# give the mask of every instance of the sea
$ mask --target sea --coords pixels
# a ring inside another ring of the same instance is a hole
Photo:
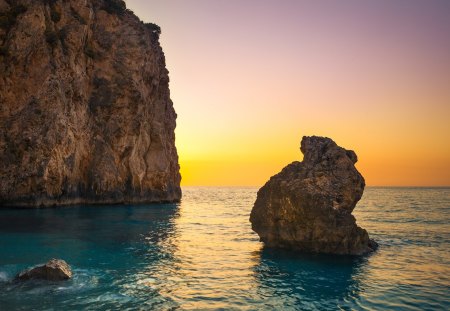
[[[19,310],[450,310],[450,188],[366,188],[363,197],[353,212],[358,222],[380,245],[376,252],[362,257],[308,254],[265,248],[251,228],[249,217],[258,188],[183,187],[183,200],[178,204],[78,206],[44,209],[0,209],[0,311]],[[59,282],[31,281],[21,283],[14,280],[14,276],[22,270],[47,261],[52,258],[62,258],[71,265],[74,275],[71,280]]]

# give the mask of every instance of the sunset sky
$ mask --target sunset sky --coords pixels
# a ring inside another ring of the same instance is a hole
[[[302,135],[317,135],[330,137],[343,147],[355,150],[359,158],[357,166],[369,185],[401,186],[450,185],[450,0],[344,0],[340,1],[260,0],[128,0],[126,5],[145,21],[157,23],[162,29],[161,41],[170,75],[171,96],[178,114],[176,139],[184,185],[245,185],[260,186],[290,162],[302,159],[299,147]]]

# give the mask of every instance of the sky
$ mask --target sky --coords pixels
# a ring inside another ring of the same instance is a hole
[[[342,147],[355,150],[359,159],[357,166],[369,186],[450,186],[450,0],[324,0],[320,1],[284,0],[127,0],[127,6],[142,20],[160,25],[162,30],[160,41],[165,54],[170,77],[171,96],[177,115],[176,143],[179,155],[183,185],[261,186],[290,162],[303,160],[299,147],[302,136],[316,135],[329,137]]]

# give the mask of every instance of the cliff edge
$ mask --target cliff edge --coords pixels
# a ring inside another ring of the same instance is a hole
[[[158,40],[161,29],[155,24],[144,24],[118,0],[44,0],[40,1],[22,0],[0,0],[0,205],[37,207],[50,205],[167,202],[179,201],[181,196],[179,167],[175,139],[176,114],[170,97],[168,72],[165,65],[165,57]]]

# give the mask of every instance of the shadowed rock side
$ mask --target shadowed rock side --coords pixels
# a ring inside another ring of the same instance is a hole
[[[250,220],[252,224],[252,229],[259,234],[261,240],[269,247],[288,248],[308,252],[360,255],[376,249],[376,243],[369,239],[367,231],[357,226],[355,218],[351,213],[362,195],[365,185],[364,179],[354,166],[358,159],[354,152],[337,146],[335,142],[328,138],[311,136],[302,138],[301,149],[305,159],[301,162],[294,162],[285,167],[281,172],[271,178],[258,192],[256,201],[251,213]]]
[[[153,24],[144,24],[119,0],[48,0],[36,1],[26,0],[10,1],[0,0],[0,206],[41,206],[86,203],[134,203],[179,201],[181,197],[179,166],[175,142],[176,115],[170,97],[168,72],[165,66],[165,57],[158,40],[160,28]]]

